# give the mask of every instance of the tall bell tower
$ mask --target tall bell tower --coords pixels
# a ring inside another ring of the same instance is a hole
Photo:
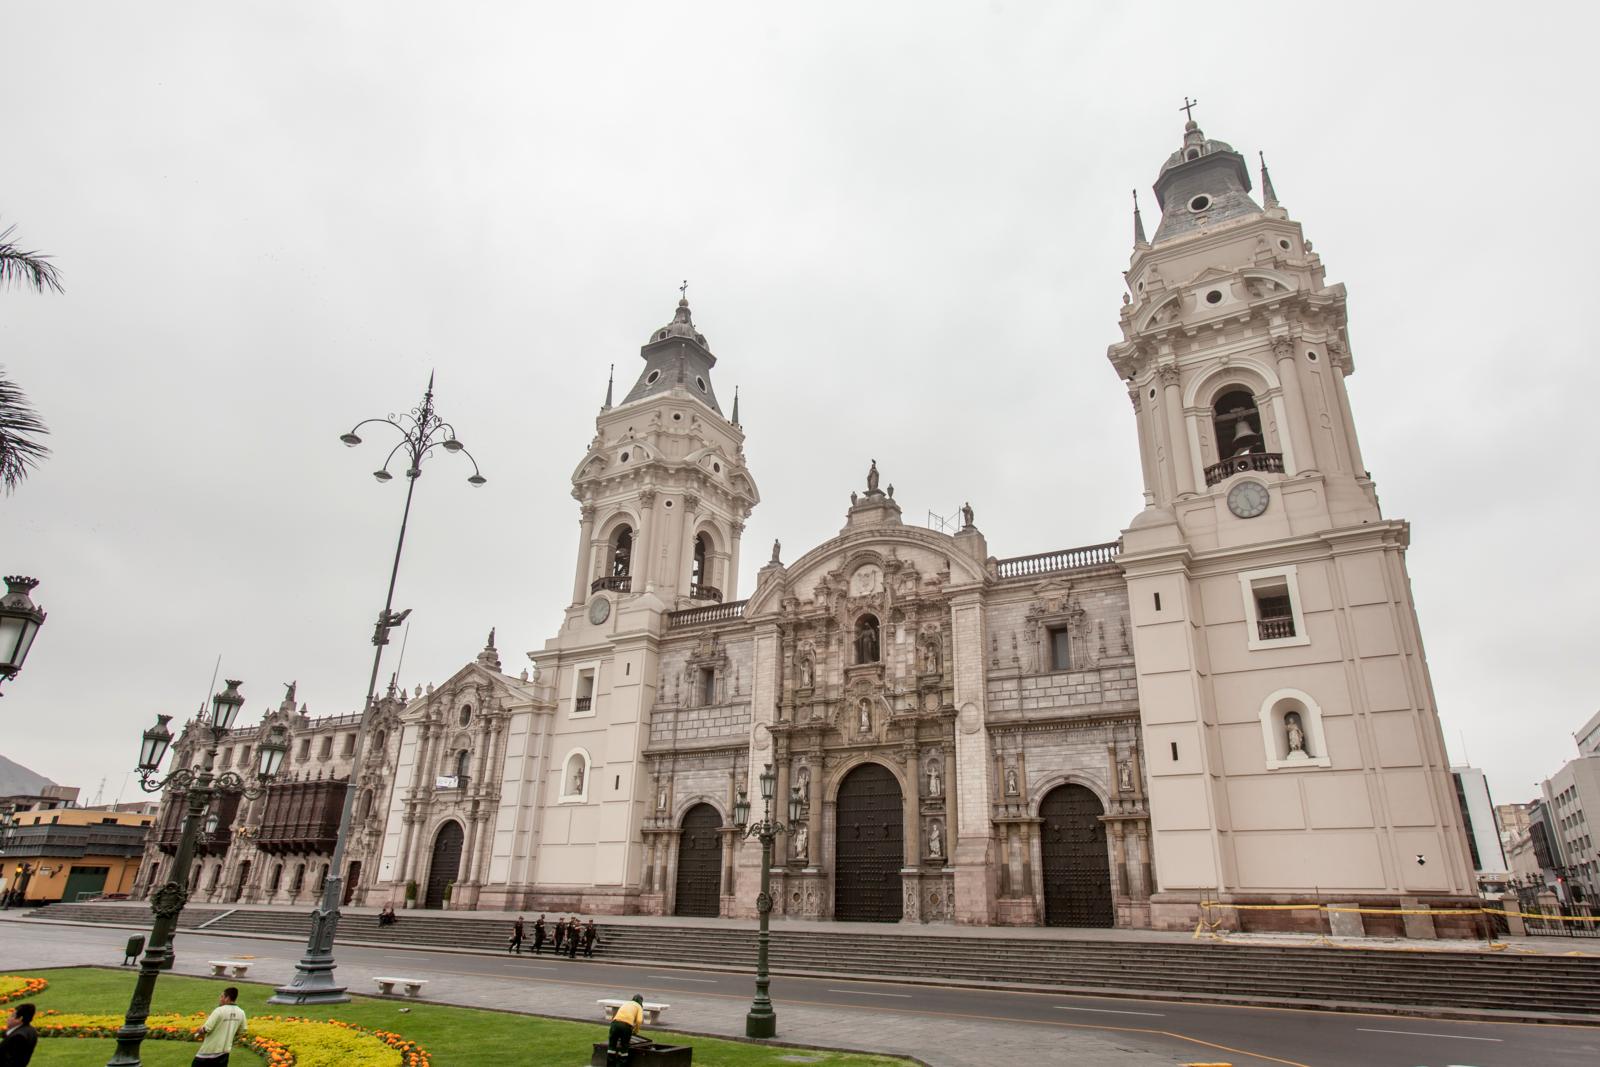
[[[1191,118],[1153,185],[1161,220],[1148,239],[1135,193],[1134,242],[1120,324],[1123,338],[1107,352],[1133,401],[1146,504],[1122,534],[1150,788],[1157,884],[1151,916],[1157,925],[1192,925],[1205,897],[1237,905],[1312,898],[1383,901],[1462,898],[1476,894],[1406,571],[1407,522],[1383,517],[1359,444],[1345,380],[1353,370],[1343,284],[1327,284],[1322,262],[1277,198],[1263,158],[1258,205],[1245,159],[1228,144],[1207,137]]]
[[[671,321],[653,332],[641,349],[642,369],[619,404],[609,383],[594,436],[571,478],[581,524],[570,601],[560,633],[533,655],[542,685],[553,687],[554,702],[536,763],[542,813],[537,849],[522,859],[512,881],[530,886],[530,907],[549,891],[576,894],[584,910],[610,914],[631,911],[638,888],[648,787],[639,768],[659,681],[658,644],[670,625],[670,612],[736,600],[741,534],[760,496],[745,461],[737,397],[730,415],[724,415],[711,381],[716,359],[705,336],[695,327],[686,296],[679,300]]]

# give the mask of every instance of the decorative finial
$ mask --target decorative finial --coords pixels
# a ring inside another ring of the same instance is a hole
[[[608,378],[608,382],[605,401],[602,410],[608,410],[613,407],[614,363],[611,363]]]
[[[1192,115],[1192,111],[1194,107],[1198,106],[1199,102],[1198,100],[1191,101],[1186,94],[1184,105],[1179,109],[1186,113],[1187,122],[1192,125],[1194,121]]]
[[[1271,181],[1270,175],[1264,157],[1264,152],[1257,152],[1260,159],[1260,168],[1261,182],[1263,194],[1264,206],[1268,208],[1279,207],[1279,202]]]
[[[1134,238],[1136,246],[1142,247],[1148,244],[1142,222],[1142,218],[1138,204],[1137,189],[1132,190],[1134,209]]]
[[[736,386],[732,410],[731,422],[735,425],[740,425],[739,406],[739,388]]]

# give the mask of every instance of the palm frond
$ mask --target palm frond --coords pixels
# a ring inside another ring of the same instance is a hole
[[[14,491],[40,461],[49,455],[50,450],[36,438],[49,434],[48,429],[33,408],[22,388],[5,376],[4,369],[0,366],[0,484],[8,495]]]
[[[48,289],[58,292],[64,291],[56,266],[51,261],[50,256],[37,251],[27,251],[16,246],[11,240],[15,227],[11,226],[0,232],[0,289],[19,283],[30,286],[41,292]]]

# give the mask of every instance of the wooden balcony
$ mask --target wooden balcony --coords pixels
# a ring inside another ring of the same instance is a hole
[[[1284,470],[1282,455],[1278,453],[1263,453],[1237,455],[1205,468],[1205,480],[1208,488],[1216,485],[1235,474],[1249,472],[1283,474]]]

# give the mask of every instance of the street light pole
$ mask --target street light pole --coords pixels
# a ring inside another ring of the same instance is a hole
[[[372,422],[391,426],[402,435],[374,476],[381,484],[393,479],[387,467],[397,454],[405,454],[408,486],[383,609],[379,612],[371,642],[375,647],[367,692],[351,757],[351,772],[346,784],[338,830],[320,902],[313,911],[307,946],[288,985],[277,987],[268,1003],[293,1005],[345,1003],[351,1000],[344,987],[337,984],[332,974],[336,966],[333,949],[342,903],[343,867],[354,810],[356,771],[363,751],[381,665],[383,647],[389,642],[389,631],[400,625],[411,612],[393,610],[394,595],[416,481],[422,473],[422,462],[436,448],[466,455],[475,471],[467,480],[475,488],[486,483],[473,457],[458,440],[453,426],[439,417],[433,403],[432,374],[421,403],[406,414],[363,420],[339,439],[351,448],[363,443],[356,431]]]
[[[799,823],[801,804],[798,787],[792,787],[788,803],[789,826],[774,819],[772,811],[776,780],[771,764],[766,764],[759,780],[763,803],[763,819],[753,824],[748,823],[750,804],[744,790],[740,790],[735,805],[735,826],[743,836],[758,838],[762,847],[760,890],[757,899],[759,924],[756,990],[746,1021],[746,1036],[753,1038],[773,1038],[776,1034],[776,1018],[769,994],[770,979],[768,971],[769,947],[769,921],[772,904],[770,893],[770,874],[774,841],[778,835],[788,833],[791,826]]]
[[[4,577],[7,588],[6,594],[0,598],[0,680],[9,681],[19,673],[35,638],[46,617],[46,613],[35,605],[30,596],[31,591],[40,583],[35,579],[19,575]]]
[[[155,918],[125,1020],[115,1035],[118,1044],[106,1067],[141,1067],[140,1053],[157,978],[173,961],[172,938],[187,897],[187,886],[196,840],[208,820],[208,810],[215,795],[238,793],[250,799],[260,797],[281,766],[287,747],[283,726],[275,726],[268,740],[260,744],[256,780],[252,785],[232,770],[214,771],[218,747],[243,703],[238,680],[227,680],[227,688],[213,698],[204,760],[199,771],[181,767],[159,781],[155,776],[171,742],[170,715],[159,715],[156,726],[144,733],[138,770],[141,790],[152,793],[171,787],[185,793],[186,808],[177,851],[166,882],[150,896]]]

